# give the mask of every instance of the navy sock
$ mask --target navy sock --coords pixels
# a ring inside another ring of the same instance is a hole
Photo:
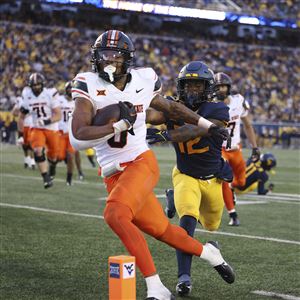
[[[183,276],[181,275],[186,274],[190,276],[191,271],[192,255],[190,255],[178,250],[176,250],[177,259],[178,265],[178,277]],[[194,236],[195,229],[197,224],[197,220],[194,217],[190,216],[183,216],[180,220],[180,227],[184,228],[190,236]]]

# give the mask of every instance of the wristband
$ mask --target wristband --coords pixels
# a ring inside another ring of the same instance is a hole
[[[52,123],[50,118],[48,119],[42,121],[44,121],[44,125],[48,125]]]
[[[121,120],[113,124],[114,132],[116,134],[127,130],[131,128],[130,124],[124,119]]]
[[[209,129],[213,123],[202,117],[200,117],[198,121],[198,126],[206,129]]]

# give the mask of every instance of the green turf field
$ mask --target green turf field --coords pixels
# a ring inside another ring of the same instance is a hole
[[[65,186],[65,166],[60,163],[54,187],[45,192],[38,171],[24,169],[21,149],[1,144],[1,246],[0,299],[50,299],[108,299],[107,262],[109,256],[127,254],[122,245],[101,218],[105,203],[104,198],[106,194],[102,181],[82,153],[82,159],[86,177],[83,183],[76,181],[72,187]],[[227,285],[209,265],[195,257],[193,261],[193,290],[190,299],[212,300],[227,299],[233,300],[260,299],[270,299],[270,293],[263,297],[252,292],[259,291],[295,296],[281,299],[300,299],[300,231],[299,150],[271,150],[277,157],[278,164],[276,175],[272,175],[270,181],[275,184],[274,194],[259,198],[255,194],[239,198],[240,202],[237,207],[242,225],[234,228],[227,226],[228,220],[227,213],[224,213],[222,225],[218,234],[206,233],[199,227],[195,237],[204,242],[208,240],[218,240],[222,247],[222,253],[236,270],[236,282],[232,285]],[[147,239],[162,280],[169,289],[175,291],[177,271],[175,251],[167,246],[149,237]],[[155,193],[162,196],[164,189],[171,186],[170,172],[175,158],[172,147],[156,147],[155,151],[159,159],[161,170],[161,179]],[[145,299],[146,294],[146,286],[139,271],[137,277],[137,300]],[[161,196],[162,204],[165,199]],[[171,222],[178,222],[177,218]]]

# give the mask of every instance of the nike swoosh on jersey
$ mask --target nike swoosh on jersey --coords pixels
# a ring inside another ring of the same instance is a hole
[[[141,91],[145,88],[143,88],[139,90],[136,90],[136,93],[142,92]]]

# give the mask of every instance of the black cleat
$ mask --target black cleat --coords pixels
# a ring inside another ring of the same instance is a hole
[[[50,181],[48,181],[44,182],[44,188],[47,189],[53,186],[53,183],[51,179]]]
[[[222,278],[223,280],[230,284],[232,284],[235,280],[235,274],[231,266],[226,263],[222,256],[220,252],[218,243],[214,241],[210,241],[206,244],[209,244],[213,246],[214,248],[211,247],[212,252],[216,257],[217,255],[218,260],[223,261],[219,264],[214,266],[214,268],[219,274]]]
[[[214,267],[215,269],[223,279],[225,281],[230,284],[232,284],[235,280],[235,275],[233,269],[225,262],[220,265]]]
[[[50,176],[48,175],[50,174],[45,173],[45,175],[43,175],[44,184],[44,188],[47,189],[53,186],[53,182]]]
[[[174,190],[170,189],[168,189],[165,191],[166,195],[166,203],[165,212],[168,217],[170,219],[174,217],[176,213],[176,210],[174,202]]]
[[[230,220],[228,224],[230,226],[239,226],[240,224],[240,220],[239,222],[238,216],[236,212],[236,211],[229,213],[229,216]]]
[[[231,226],[239,226],[240,224],[240,222],[238,218],[237,217],[235,218],[230,218],[228,225]]]
[[[192,287],[191,283],[189,282],[184,281],[182,282],[178,282],[178,284],[176,286],[176,291],[178,295],[182,297],[185,296],[189,295],[191,293]]]

